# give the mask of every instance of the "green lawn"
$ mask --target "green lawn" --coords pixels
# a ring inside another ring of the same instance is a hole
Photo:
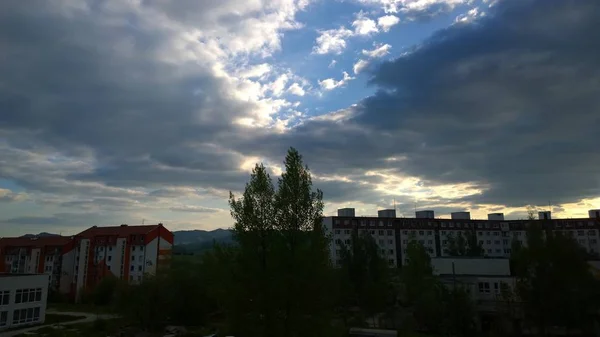
[[[114,310],[109,306],[97,306],[90,304],[63,303],[49,303],[47,309],[48,310],[53,310],[61,312],[82,312],[86,313],[107,314],[115,314]]]

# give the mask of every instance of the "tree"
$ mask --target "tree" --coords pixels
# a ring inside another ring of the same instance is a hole
[[[527,246],[521,248],[515,258],[514,268],[517,279],[517,294],[523,302],[525,317],[537,327],[541,333],[545,332],[550,325],[564,327],[567,331],[575,328],[582,329],[588,329],[595,318],[598,308],[598,284],[589,270],[585,252],[574,240],[559,233],[555,234],[550,231],[544,232],[538,224],[530,224],[527,234]]]
[[[458,234],[456,239],[452,234],[448,236],[448,254],[451,256],[459,256],[480,257],[484,255],[484,250],[482,246],[478,241],[475,231],[470,230],[466,231],[464,235],[460,232]]]
[[[527,220],[536,220],[536,209],[534,206],[530,205],[528,206],[527,207]]]
[[[352,232],[351,244],[348,246],[341,244],[341,249],[340,288],[342,289],[339,303],[342,308],[343,316],[344,320],[347,321],[348,311],[353,307],[358,307],[367,316],[371,317],[376,314],[381,312],[386,308],[387,300],[390,296],[388,290],[390,286],[390,270],[386,261],[381,255],[379,247],[372,236],[367,231],[360,236],[356,230]]]
[[[328,246],[329,241],[325,234],[322,226],[323,194],[321,190],[313,191],[310,170],[303,163],[302,157],[296,149],[290,147],[284,162],[285,170],[278,182],[278,189],[275,196],[276,230],[281,233],[284,245],[280,256],[283,275],[282,283],[285,290],[282,296],[284,305],[282,314],[283,326],[282,336],[314,335],[329,325],[328,315],[331,304],[326,280],[330,278],[330,266]],[[312,279],[306,278],[309,274]]]
[[[207,255],[205,263],[215,271],[209,281],[210,291],[223,309],[229,332],[236,335],[255,336],[294,336],[307,335],[318,336],[330,326],[331,298],[329,289],[331,273],[327,238],[321,225],[323,203],[321,190],[313,191],[310,170],[303,165],[301,155],[291,147],[285,159],[285,171],[279,181],[276,192],[265,167],[260,163],[254,168],[242,198],[238,200],[231,192],[230,197],[231,214],[234,219],[234,239],[236,247],[219,248]]]

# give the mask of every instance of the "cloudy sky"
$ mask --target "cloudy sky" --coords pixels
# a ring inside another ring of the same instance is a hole
[[[70,234],[92,225],[164,223],[172,229],[229,227],[231,223],[227,202],[228,191],[241,191],[255,162],[264,162],[277,177],[287,148],[296,146],[313,172],[315,186],[324,190],[327,216],[340,207],[356,207],[359,215],[371,215],[396,203],[400,215],[412,216],[415,209],[434,209],[440,217],[456,210],[471,210],[473,217],[482,218],[490,211],[506,213],[508,218],[522,218],[527,204],[552,209],[558,217],[587,216],[587,210],[600,207],[600,2],[591,0],[94,0],[5,0],[0,2],[0,236],[46,231]]]

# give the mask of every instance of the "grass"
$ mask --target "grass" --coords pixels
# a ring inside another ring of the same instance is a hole
[[[114,310],[109,306],[97,306],[90,304],[68,303],[49,303],[47,309],[48,310],[54,310],[60,312],[78,312],[100,314],[114,314]]]
[[[121,319],[114,319],[104,320],[100,319],[93,322],[68,325],[58,329],[51,327],[46,327],[35,330],[36,336],[43,337],[104,337],[113,335],[118,331],[120,327],[125,326],[126,322]],[[17,335],[17,337],[31,336],[30,335],[22,334],[21,335]]]
[[[39,323],[28,325],[22,325],[7,329],[2,331],[12,331],[39,326],[47,325],[52,324],[63,323],[78,320],[86,317],[84,316],[74,316],[70,315],[52,314],[46,314],[44,323]]]

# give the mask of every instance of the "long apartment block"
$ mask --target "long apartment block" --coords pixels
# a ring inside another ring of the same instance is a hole
[[[372,235],[390,266],[400,266],[406,263],[406,250],[410,240],[416,240],[424,246],[432,257],[445,257],[450,255],[448,251],[449,238],[455,238],[459,235],[475,234],[484,251],[484,256],[494,258],[510,258],[513,239],[525,246],[528,223],[538,222],[545,231],[561,232],[576,240],[590,255],[600,257],[600,210],[589,210],[589,218],[552,219],[551,212],[539,212],[537,220],[505,220],[502,213],[490,213],[487,220],[472,219],[469,212],[453,212],[450,219],[435,218],[434,210],[417,211],[414,218],[398,218],[394,209],[378,211],[378,216],[356,216],[353,208],[338,209],[338,215],[323,218],[324,226],[332,238],[330,246],[330,256],[335,265],[339,265],[340,261],[341,246],[350,244],[353,232],[360,234],[367,232]]]
[[[140,283],[145,275],[157,273],[161,268],[170,265],[174,235],[161,224],[136,226],[125,225],[105,227],[94,226],[74,236],[45,236],[0,238],[0,272],[19,274],[49,274],[49,289],[68,295],[77,300],[84,290],[92,288],[105,277],[111,276],[133,283]]]

